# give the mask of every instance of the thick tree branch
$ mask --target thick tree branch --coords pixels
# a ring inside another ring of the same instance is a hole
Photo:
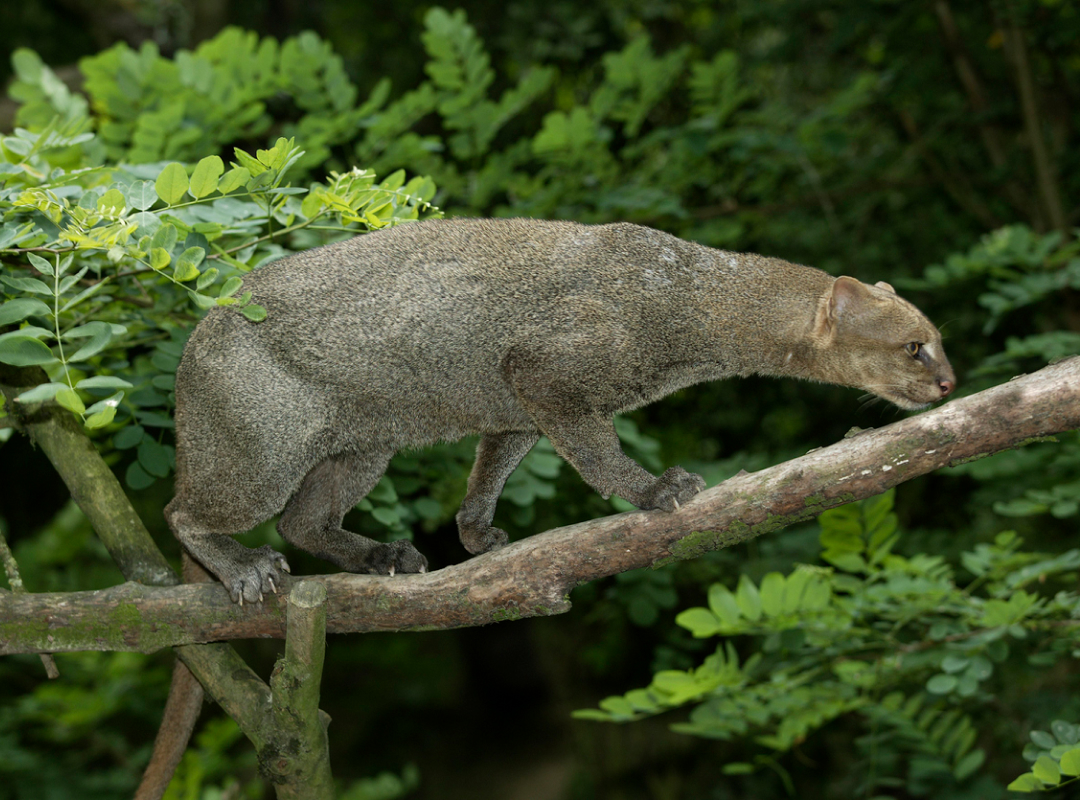
[[[464,627],[523,617],[561,613],[569,609],[568,592],[579,584],[633,569],[698,556],[813,517],[831,507],[873,495],[939,468],[971,460],[1080,427],[1080,357],[1074,357],[998,386],[881,428],[859,433],[833,445],[754,474],[741,474],[703,493],[675,513],[631,512],[555,529],[453,566],[422,575],[379,577],[341,574],[306,578],[324,583],[328,596],[328,632],[416,630]],[[84,650],[130,650],[147,652],[172,645],[242,638],[285,636],[285,593],[256,606],[236,607],[220,585],[185,585],[156,589],[130,583],[97,592],[0,596],[0,654]]]
[[[0,387],[21,428],[48,457],[127,580],[158,586],[175,585],[179,580],[132,507],[114,475],[70,412],[38,404],[27,407],[13,401],[20,392],[44,381],[45,376],[40,368],[16,368],[0,363]],[[211,695],[239,724],[256,746],[273,732],[273,721],[268,711],[270,690],[228,645],[189,645],[177,647],[177,655]],[[167,714],[180,714],[182,727],[165,731],[166,735],[180,741],[169,758],[179,759],[194,721],[201,698],[201,692],[187,708],[167,709]],[[174,762],[159,764],[157,771],[140,789],[150,793],[141,796],[158,797],[170,778]],[[126,623],[120,622],[114,630],[122,634]],[[156,789],[151,786],[163,780]],[[177,721],[169,718],[169,726]]]
[[[179,579],[155,544],[125,495],[121,486],[73,415],[47,404],[22,405],[13,401],[18,394],[48,380],[40,368],[17,368],[0,363],[0,385],[18,424],[51,461],[79,507],[87,517],[126,579],[153,585],[178,584]]]

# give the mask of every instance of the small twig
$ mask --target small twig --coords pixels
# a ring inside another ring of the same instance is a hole
[[[967,95],[984,147],[995,169],[1003,172],[1008,162],[1007,150],[1001,130],[990,121],[991,112],[989,102],[976,68],[968,50],[964,43],[948,0],[937,0],[934,6],[943,40],[952,60],[957,77]],[[1006,195],[1010,203],[1020,212],[1029,215],[1032,210],[1022,187],[1013,179],[1004,184]]]
[[[953,199],[956,203],[974,216],[987,228],[999,228],[1002,223],[978,195],[962,173],[949,171],[942,163],[926,140],[920,133],[914,117],[906,109],[899,109],[898,114],[901,123],[919,154],[936,180]]]
[[[1028,58],[1028,51],[1023,32],[1014,20],[1010,20],[1002,27],[1008,51],[1013,61],[1017,86],[1027,135],[1032,152],[1039,194],[1053,229],[1066,232],[1068,226],[1060,194],[1058,178],[1045,142],[1032,72]]]
[[[20,576],[17,564],[7,542],[2,528],[0,528],[0,555],[11,591],[15,594],[25,594],[26,590]],[[49,680],[59,678],[59,672],[52,654],[45,653],[39,654]]]
[[[799,164],[806,174],[813,190],[822,208],[828,223],[833,233],[838,236],[842,236],[842,230],[836,215],[834,206],[825,188],[819,172],[807,156],[800,150],[798,154]]]

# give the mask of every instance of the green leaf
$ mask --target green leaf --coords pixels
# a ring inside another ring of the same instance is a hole
[[[187,191],[189,187],[188,177],[183,165],[174,162],[167,165],[159,175],[155,183],[156,192],[163,202],[170,206],[179,202]]]
[[[1037,746],[1045,750],[1049,750],[1057,744],[1057,740],[1050,734],[1044,731],[1038,730],[1034,730],[1029,733],[1030,740]]]
[[[38,385],[32,389],[23,392],[16,397],[15,401],[21,403],[30,403],[45,402],[53,399],[59,390],[67,386],[63,383],[51,382]]]
[[[1009,784],[1006,788],[1010,791],[1022,792],[1026,793],[1042,791],[1044,785],[1031,773],[1026,773],[1021,775]]]
[[[152,438],[144,437],[138,445],[137,450],[138,463],[150,475],[156,477],[164,477],[168,475],[170,470],[170,462],[167,449]]]
[[[218,184],[218,190],[223,194],[227,194],[243,186],[250,180],[252,176],[248,169],[241,167],[235,167],[224,174]]]
[[[107,322],[95,321],[83,326],[88,329],[93,328],[93,332],[89,341],[77,350],[73,355],[68,358],[68,362],[77,362],[85,360],[99,353],[111,343],[113,336],[113,329]]]
[[[168,266],[171,261],[171,255],[167,250],[161,247],[156,247],[151,250],[150,257],[150,266],[156,270],[161,270]]]
[[[177,281],[184,282],[192,280],[199,277],[200,273],[198,267],[203,261],[205,257],[205,251],[200,247],[190,247],[183,252],[177,261],[174,271],[174,277]]]
[[[138,490],[144,489],[155,483],[155,478],[149,475],[140,465],[138,461],[133,461],[128,467],[125,474],[125,482],[131,489]]]
[[[373,518],[382,524],[388,527],[395,527],[401,523],[400,516],[395,510],[384,506],[380,506],[373,509],[371,513]]]
[[[575,719],[580,719],[594,721],[609,722],[613,721],[611,715],[603,711],[596,709],[578,709],[571,712],[571,717]]]
[[[752,764],[744,762],[729,762],[722,767],[723,774],[730,775],[740,775],[751,774],[756,770]]]
[[[0,305],[0,325],[6,325],[23,320],[31,316],[45,316],[51,313],[49,307],[43,302],[34,298],[17,298]]]
[[[930,678],[927,682],[926,687],[929,692],[933,694],[943,695],[951,692],[958,686],[959,680],[955,675],[938,674]]]
[[[224,163],[218,155],[211,155],[200,160],[192,173],[188,190],[196,200],[209,195],[218,189],[219,179],[224,171]]]
[[[966,669],[971,661],[967,658],[953,654],[949,654],[944,657],[941,663],[942,670],[947,673],[954,673]]]
[[[74,390],[64,387],[57,391],[55,398],[58,405],[75,413],[82,414],[85,410],[85,405]]]
[[[215,299],[203,294],[198,293],[194,291],[189,291],[189,296],[198,308],[205,310],[215,307],[216,304]]]
[[[825,579],[815,575],[808,583],[803,593],[800,609],[807,611],[819,611],[828,607],[832,594],[831,587]]]
[[[7,336],[0,340],[0,362],[16,366],[27,366],[48,364],[57,361],[50,348],[37,339],[30,336],[16,335],[14,336]]]
[[[736,600],[742,615],[752,622],[758,622],[762,615],[762,603],[760,594],[756,585],[747,575],[741,574],[736,593]]]
[[[119,189],[113,187],[104,193],[98,200],[96,205],[98,212],[107,215],[114,215],[119,214],[126,209],[127,203],[127,199]]]
[[[1070,776],[1080,776],[1080,748],[1075,748],[1063,753],[1060,759],[1059,767],[1062,774]]]
[[[1051,731],[1058,741],[1064,744],[1072,745],[1080,743],[1080,726],[1068,722],[1063,720],[1055,720],[1051,722]]]
[[[980,681],[985,680],[993,674],[993,665],[985,656],[977,655],[972,658],[967,674],[975,680]]]
[[[781,615],[784,605],[784,576],[778,572],[773,572],[766,575],[761,582],[760,592],[763,612],[766,616],[775,617]]]
[[[234,148],[234,153],[240,163],[240,167],[244,168],[253,178],[257,177],[266,171],[267,167],[258,160],[239,148]]]
[[[178,232],[175,226],[170,223],[166,223],[157,229],[154,233],[150,241],[150,248],[161,248],[170,253],[176,245],[178,238]]]
[[[399,169],[388,176],[381,184],[381,188],[391,191],[396,190],[402,187],[405,181],[405,172],[403,169]]]
[[[219,297],[232,297],[242,287],[243,281],[241,278],[235,276],[228,279],[223,285],[219,293]]]
[[[134,209],[140,211],[144,211],[152,207],[158,198],[154,182],[147,180],[141,180],[131,185],[127,192],[128,199]]]
[[[600,701],[599,706],[609,713],[617,716],[630,717],[634,716],[635,711],[632,705],[621,696],[612,696]]]
[[[685,610],[676,616],[676,624],[690,631],[695,638],[704,638],[716,635],[723,628],[717,616],[707,609],[698,607]]]
[[[119,450],[125,450],[137,446],[143,439],[145,435],[145,431],[143,427],[138,425],[131,425],[120,430],[113,438],[113,446]]]
[[[980,748],[973,750],[967,754],[956,763],[953,772],[955,778],[959,781],[963,781],[974,773],[985,761],[985,751]]]
[[[713,614],[723,622],[725,626],[732,627],[738,625],[741,615],[739,607],[735,597],[728,589],[721,584],[713,584],[710,588],[708,594],[709,607]]]
[[[124,391],[120,390],[109,397],[96,402],[86,409],[86,413],[90,414],[94,414],[109,408],[115,409],[124,398]]]
[[[854,573],[867,571],[867,566],[864,558],[857,553],[834,550],[829,550],[821,554],[821,558],[841,570]]]
[[[241,313],[249,320],[255,322],[261,322],[266,318],[267,314],[266,309],[260,305],[250,304],[241,309]]]
[[[1032,774],[1046,785],[1055,786],[1059,784],[1061,780],[1061,773],[1057,763],[1050,756],[1042,755],[1037,759],[1032,768]]]
[[[34,293],[50,297],[54,296],[54,290],[44,282],[36,278],[18,277],[3,277],[2,279],[5,284],[21,292],[25,292]]]
[[[799,610],[803,594],[811,576],[809,571],[801,569],[797,569],[787,577],[784,593],[784,600],[783,611],[787,614],[791,614]]]
[[[11,56],[11,63],[16,73],[21,80],[27,83],[36,85],[41,83],[48,69],[40,57],[34,50],[24,47],[20,47],[15,49]]]
[[[196,289],[201,291],[213,283],[220,271],[215,267],[211,267],[202,273],[199,277],[196,283]]]
[[[33,267],[43,274],[52,277],[55,275],[53,265],[46,259],[33,253],[28,253],[27,256]]]
[[[88,416],[85,421],[85,427],[89,429],[95,429],[103,427],[111,423],[115,417],[116,409],[114,406],[108,406],[101,410]]]
[[[112,376],[94,376],[80,380],[75,385],[77,389],[97,389],[101,388],[122,389],[133,388],[133,384],[118,377]]]

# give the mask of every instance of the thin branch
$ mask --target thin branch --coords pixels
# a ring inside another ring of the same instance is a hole
[[[2,561],[5,574],[13,595],[24,594],[26,590],[21,578],[16,560],[8,545],[6,537],[0,528],[0,561]],[[48,679],[59,679],[59,672],[54,659],[50,654],[42,653],[40,657]]]
[[[899,109],[898,114],[901,123],[917,151],[938,183],[958,205],[979,220],[985,228],[999,228],[1002,223],[976,192],[962,172],[950,171],[946,168],[919,131],[914,117],[905,109]]]
[[[1036,91],[1028,57],[1028,51],[1023,31],[1011,19],[1002,27],[1006,44],[1014,63],[1016,79],[1027,136],[1032,151],[1040,197],[1052,227],[1066,233],[1068,226],[1060,195],[1058,177],[1052,163],[1043,133],[1042,124],[1036,96]]]
[[[583,583],[634,569],[699,556],[811,518],[829,508],[874,495],[912,478],[1080,427],[1080,357],[1073,357],[1012,381],[875,430],[866,431],[758,473],[740,475],[706,491],[674,513],[631,512],[563,527],[519,541],[505,548],[427,574],[387,577],[341,574],[306,578],[324,584],[329,598],[327,629],[333,633],[456,628],[568,611],[570,590]],[[148,652],[176,644],[286,635],[286,599],[279,594],[256,606],[237,607],[219,584],[149,588],[130,583],[102,591],[0,597],[0,654],[84,650],[128,650]]]
[[[957,77],[965,92],[975,117],[981,140],[993,166],[1003,173],[1007,165],[1007,151],[1001,131],[990,120],[990,107],[976,68],[960,34],[951,6],[947,0],[937,0],[934,6],[943,40],[952,60]],[[1032,210],[1022,187],[1014,181],[1007,181],[1004,187],[1009,201],[1017,210],[1029,216]]]

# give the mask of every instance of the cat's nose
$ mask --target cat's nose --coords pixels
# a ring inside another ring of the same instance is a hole
[[[944,398],[951,394],[955,388],[955,384],[954,381],[944,379],[940,379],[937,381],[941,393],[941,397]]]

